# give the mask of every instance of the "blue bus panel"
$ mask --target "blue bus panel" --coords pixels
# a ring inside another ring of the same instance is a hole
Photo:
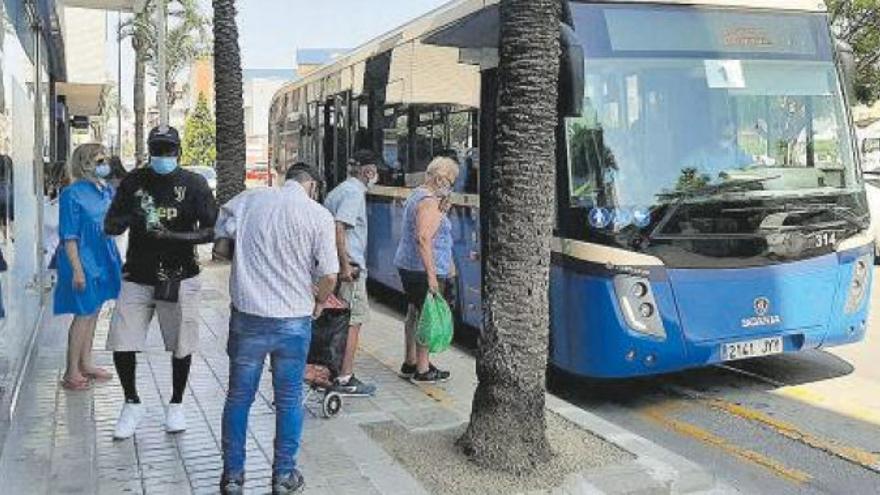
[[[665,373],[722,362],[722,345],[780,336],[784,353],[857,342],[865,336],[872,272],[867,273],[865,292],[855,307],[846,308],[857,265],[874,259],[871,244],[851,250],[796,262],[747,269],[667,269],[663,267],[629,267],[622,273],[601,264],[554,253],[551,271],[551,362],[559,368],[581,376],[617,378]],[[478,329],[481,324],[479,221],[478,208],[456,205],[450,213],[455,235],[454,255],[458,269],[456,310],[465,324]],[[403,198],[369,197],[369,276],[373,281],[396,291],[402,290],[393,260],[400,234]],[[634,270],[644,272],[666,337],[643,334],[630,327],[622,309],[614,278],[627,275]]]

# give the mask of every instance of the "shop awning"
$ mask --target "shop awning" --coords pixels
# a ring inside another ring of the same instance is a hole
[[[64,96],[69,115],[74,116],[100,116],[103,110],[105,91],[110,86],[103,84],[58,83],[56,83],[56,92],[58,96]]]
[[[135,12],[139,12],[143,10],[147,0],[65,0],[64,5],[68,7],[74,7],[92,9],[96,9],[112,11]]]

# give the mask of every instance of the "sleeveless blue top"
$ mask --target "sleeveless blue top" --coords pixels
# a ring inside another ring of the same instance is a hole
[[[401,269],[419,272],[426,272],[425,267],[418,250],[418,236],[416,222],[418,206],[424,199],[433,197],[432,193],[421,187],[414,190],[405,203],[403,223],[401,237],[394,260],[395,266]],[[453,245],[452,224],[448,217],[444,215],[433,241],[433,251],[434,263],[438,277],[445,277],[449,276],[452,264],[452,251]]]

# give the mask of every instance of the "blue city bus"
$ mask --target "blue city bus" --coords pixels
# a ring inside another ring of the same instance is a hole
[[[551,364],[575,375],[610,378],[649,375],[743,359],[854,343],[865,337],[874,255],[865,193],[846,95],[845,75],[822,3],[814,0],[671,0],[663,1],[567,2],[563,15],[556,190],[556,228],[551,271]],[[382,154],[386,167],[381,184],[370,191],[368,274],[372,283],[397,291],[402,290],[393,259],[401,231],[403,201],[422,180],[428,161],[440,154],[457,156],[462,170],[453,199],[454,250],[458,273],[453,304],[460,321],[477,330],[482,324],[479,184],[493,156],[498,74],[499,14],[497,0],[458,0],[370,42],[280,90],[273,101],[270,126],[271,162],[279,170],[300,160],[319,165],[331,187],[345,177],[345,163],[355,149],[370,148]]]

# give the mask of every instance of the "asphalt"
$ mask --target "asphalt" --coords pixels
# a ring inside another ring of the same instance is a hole
[[[828,493],[862,495],[880,494],[880,319],[880,285],[875,278],[870,327],[865,341],[845,347],[740,362],[645,379],[609,382],[561,378],[552,383],[554,392],[573,404],[650,440],[700,465],[726,484],[744,493],[784,495]]]

